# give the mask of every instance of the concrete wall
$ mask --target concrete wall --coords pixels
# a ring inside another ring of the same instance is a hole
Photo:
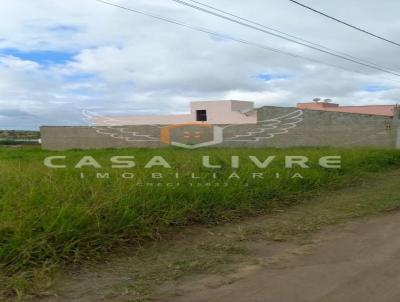
[[[400,147],[400,122],[397,114],[394,119],[388,117],[359,114],[304,110],[302,120],[296,127],[283,134],[276,134],[272,138],[256,140],[245,142],[225,142],[215,147],[268,147],[315,146],[331,146],[342,147],[365,146],[387,148]],[[169,146],[160,142],[161,127],[151,126],[127,126],[122,130],[116,127],[41,127],[42,145],[44,149],[52,150],[106,148],[118,148],[141,147],[157,148]],[[257,110],[258,122],[279,117],[299,110],[295,108],[272,107],[263,107]],[[244,134],[255,129],[255,124],[244,124],[242,125],[233,125],[224,129],[224,139],[241,133]],[[184,126],[188,128],[182,128],[171,134],[173,139],[179,139],[179,137],[190,137],[190,126]],[[131,132],[146,136],[133,138],[141,141],[133,141],[129,137]],[[207,127],[203,138],[208,141],[211,136]],[[267,136],[269,131],[258,136]],[[202,130],[196,129],[196,133]]]
[[[397,149],[400,149],[400,108],[398,107],[396,107],[396,108],[393,119],[393,125],[396,129],[397,127],[397,135],[395,144]]]
[[[145,147],[154,148],[161,147],[160,142],[154,141],[149,141],[135,142],[117,138],[118,136],[118,131],[113,130],[108,127],[68,127],[70,126],[62,127],[45,126],[40,128],[42,144],[42,148],[46,150],[57,150],[80,149],[90,149],[113,148]],[[148,126],[130,126],[129,129],[142,133],[159,136],[159,128],[156,128]]]
[[[277,147],[302,146],[339,146],[344,147],[361,146],[384,147],[394,148],[396,144],[397,128],[394,124],[393,119],[389,117],[359,114],[310,110],[303,110],[303,121],[295,128],[290,130],[288,133],[276,136],[272,139],[264,141],[265,145]],[[270,107],[264,107],[258,110],[258,117],[259,121],[283,115],[292,112],[294,108]]]
[[[109,126],[110,124],[123,125],[165,125],[181,123],[185,123],[192,122],[194,119],[193,115],[189,114],[182,114],[178,115],[145,115],[139,116],[141,115],[133,116],[116,116],[111,118],[107,117],[94,116],[92,120],[96,126]]]

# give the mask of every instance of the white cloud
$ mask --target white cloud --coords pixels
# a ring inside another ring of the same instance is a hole
[[[217,31],[272,47],[292,52],[360,72],[364,75],[285,56],[183,28],[91,1],[14,0],[0,2],[0,17],[2,24],[0,31],[0,128],[35,128],[42,124],[80,124],[80,110],[84,108],[118,114],[125,113],[136,114],[186,111],[190,100],[229,98],[255,101],[259,105],[291,105],[317,97],[329,97],[343,104],[377,104],[398,102],[400,95],[399,84],[386,78],[399,80],[392,76],[331,57],[267,35],[238,26],[176,4],[168,0],[113,0],[118,3]],[[259,22],[388,67],[400,73],[399,48],[367,36],[312,13],[287,1],[271,0],[255,0],[250,2],[219,0],[208,3]],[[315,0],[304,0],[307,4],[392,39],[400,37],[400,24],[397,13],[400,9],[400,1],[386,0],[384,6],[375,1],[343,0],[323,3]],[[65,62],[54,57],[52,63],[34,56],[44,51],[74,54]],[[261,74],[285,75],[265,82],[257,77]],[[388,88],[381,91],[365,88],[371,86]]]

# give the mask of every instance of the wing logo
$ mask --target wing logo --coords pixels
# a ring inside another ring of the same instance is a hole
[[[238,143],[257,143],[266,140],[272,139],[278,135],[286,134],[299,125],[303,120],[303,110],[296,110],[287,114],[260,121],[256,124],[234,124],[223,126],[213,125],[206,123],[198,122],[177,124],[164,126],[158,125],[146,125],[142,127],[138,126],[133,129],[128,122],[121,119],[106,117],[87,111],[82,112],[84,119],[89,125],[89,126],[99,134],[108,136],[118,140],[123,140],[127,142],[135,142],[152,143],[170,145],[187,149],[194,149],[222,144],[225,142]],[[103,126],[96,124],[100,119]]]

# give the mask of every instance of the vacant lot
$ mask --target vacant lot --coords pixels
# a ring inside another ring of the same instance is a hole
[[[329,301],[354,302],[370,300],[384,302],[399,301],[400,295],[399,281],[400,213],[400,170],[375,173],[360,184],[349,188],[340,189],[310,199],[286,209],[220,226],[187,227],[172,235],[167,240],[146,244],[137,250],[126,249],[110,256],[100,263],[72,269],[56,280],[54,286],[47,290],[43,302],[96,302],[101,301],[116,302],[171,301],[194,302],[249,301],[308,301]]]
[[[157,239],[178,227],[193,224],[213,224],[231,221],[247,215],[253,215],[284,208],[321,193],[356,184],[376,172],[400,167],[400,152],[393,150],[342,150],[322,148],[307,148],[282,150],[272,149],[233,149],[225,150],[211,149],[192,151],[170,149],[160,150],[148,150],[144,149],[55,152],[46,152],[38,150],[16,150],[0,149],[0,243],[1,283],[3,295],[21,294],[29,290],[33,290],[48,277],[50,273],[68,263],[79,263],[94,259],[98,259],[111,250],[127,244],[134,245],[147,241]],[[318,164],[321,156],[342,156],[342,169],[325,169]],[[128,168],[112,168],[111,156],[134,156],[135,166]],[[300,156],[309,157],[308,168],[296,166],[285,170],[285,156]],[[271,155],[276,157],[266,169],[258,167],[248,156],[254,156],[262,163]],[[66,156],[53,160],[54,165],[67,167],[54,169],[44,166],[43,161],[47,156]],[[209,156],[211,167],[202,166],[202,156]],[[239,168],[234,158],[232,167],[232,154],[240,159]],[[85,162],[87,167],[74,168]],[[155,156],[162,156],[163,161]]]

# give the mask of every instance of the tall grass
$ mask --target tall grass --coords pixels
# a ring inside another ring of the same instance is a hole
[[[238,216],[249,215],[277,207],[287,206],[306,197],[339,187],[350,185],[361,178],[367,173],[400,166],[400,152],[395,150],[343,150],[328,148],[300,148],[292,149],[207,149],[192,151],[172,149],[154,150],[141,149],[52,152],[37,150],[20,150],[0,149],[0,266],[9,276],[34,267],[82,260],[99,254],[115,245],[128,240],[133,242],[158,238],[163,232],[175,226],[196,223],[213,223],[230,220]],[[310,169],[284,169],[284,155],[302,155],[310,158]],[[124,156],[135,155],[136,167],[129,169],[110,169],[109,156]],[[318,165],[318,158],[329,155],[342,155],[342,169],[324,169]],[[43,159],[51,155],[66,155],[67,169],[51,169],[43,166]],[[92,155],[102,166],[101,170],[92,168],[75,169],[74,165],[85,155]],[[159,167],[145,170],[144,165],[155,155],[162,155],[173,168],[169,169]],[[265,170],[256,168],[248,158],[251,154],[262,160],[271,155],[276,156],[276,160]],[[220,164],[223,168],[215,170],[204,168],[200,162],[203,155],[209,155],[214,164]],[[239,169],[232,169],[229,162],[232,155],[240,156],[241,164]],[[96,173],[110,172],[110,178],[96,179]],[[125,172],[134,173],[134,179],[125,179],[120,176]],[[163,173],[163,179],[151,179],[151,173]],[[264,173],[264,179],[253,179],[253,172]],[[227,179],[235,171],[241,178]],[[295,173],[300,173],[303,178],[291,178]],[[201,178],[192,180],[191,173]],[[217,178],[213,179],[213,172],[217,172]],[[79,173],[84,173],[85,177],[81,178]],[[178,171],[180,178],[175,178]]]

